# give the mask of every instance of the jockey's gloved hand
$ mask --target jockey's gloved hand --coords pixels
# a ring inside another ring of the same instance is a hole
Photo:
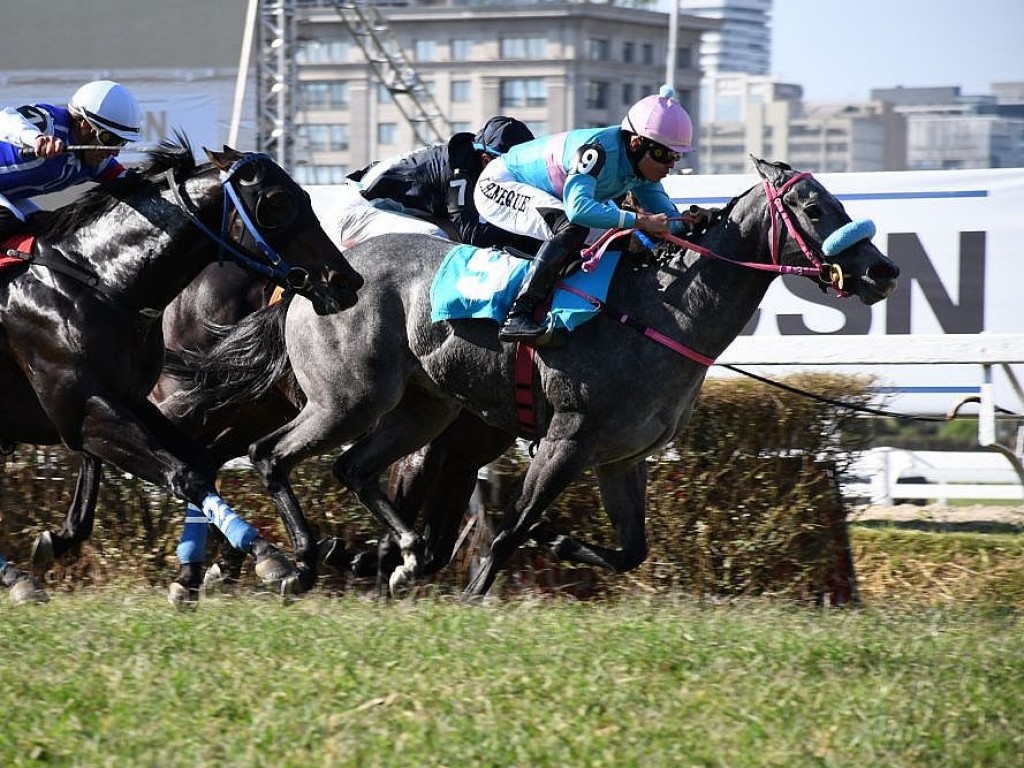
[[[687,234],[691,235],[703,232],[710,224],[714,216],[720,209],[708,209],[695,205],[691,205],[687,210],[682,213],[681,218],[687,230]]]
[[[66,143],[61,139],[54,136],[43,134],[39,134],[35,139],[30,148],[36,157],[47,159],[62,154],[66,151]]]

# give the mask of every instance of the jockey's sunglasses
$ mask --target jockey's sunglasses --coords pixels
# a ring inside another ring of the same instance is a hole
[[[84,118],[93,131],[97,143],[102,146],[112,148],[119,148],[126,145],[128,141],[120,136],[106,129],[99,127],[87,118]]]
[[[665,165],[670,165],[674,164],[680,160],[682,156],[680,153],[676,152],[661,144],[650,140],[646,140],[646,150],[648,155],[657,163]]]

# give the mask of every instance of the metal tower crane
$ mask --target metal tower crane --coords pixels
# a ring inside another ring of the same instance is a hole
[[[411,127],[419,143],[426,144],[446,140],[453,132],[453,128],[432,95],[423,83],[373,0],[250,0],[259,7],[250,16],[250,23],[255,29],[253,44],[257,59],[257,146],[288,170],[293,167],[297,137],[293,116],[299,110],[295,53],[297,16],[300,11],[322,8],[333,9],[358,46],[376,78],[391,94],[395,104]]]
[[[321,4],[333,7],[359,47],[378,79],[390,92],[396,105],[412,128],[420,144],[426,144],[446,140],[453,132],[453,127],[430,92],[423,84],[410,61],[373,0],[358,0],[346,2],[339,0],[321,0]]]

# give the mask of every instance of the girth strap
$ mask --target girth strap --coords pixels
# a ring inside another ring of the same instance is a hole
[[[98,275],[74,263],[60,251],[48,244],[34,238],[29,238],[28,241],[23,241],[14,248],[6,249],[6,255],[10,257],[19,258],[27,264],[37,264],[66,275],[91,288],[96,288],[100,281]]]

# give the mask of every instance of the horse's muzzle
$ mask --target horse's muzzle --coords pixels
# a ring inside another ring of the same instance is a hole
[[[897,287],[900,270],[897,264],[883,255],[881,260],[872,263],[860,274],[856,276],[854,291],[865,305],[871,305],[887,298]]]

